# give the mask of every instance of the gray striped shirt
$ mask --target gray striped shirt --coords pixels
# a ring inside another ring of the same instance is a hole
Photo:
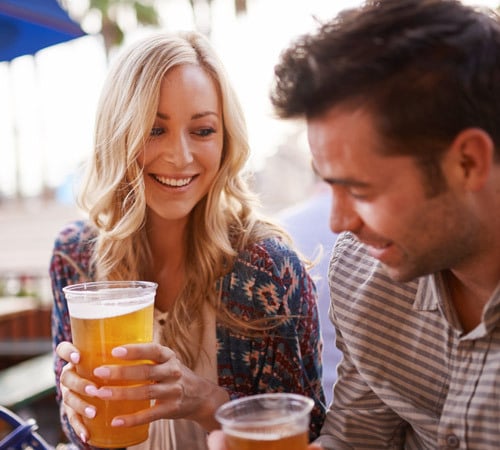
[[[334,388],[334,398],[318,441],[327,449],[472,449],[476,450],[500,448],[500,284],[490,299],[484,311],[481,324],[467,334],[463,332],[453,309],[448,306],[446,289],[439,274],[431,275],[406,283],[394,282],[386,275],[378,261],[370,257],[363,246],[351,234],[342,234],[337,240],[329,270],[331,297],[330,317],[336,328],[337,345],[344,355],[338,367],[338,380]]]

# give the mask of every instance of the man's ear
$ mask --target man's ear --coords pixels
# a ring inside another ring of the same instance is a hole
[[[460,132],[455,138],[450,148],[450,153],[453,154],[453,158],[458,175],[462,177],[462,182],[469,190],[476,191],[483,187],[491,173],[494,162],[494,145],[490,135],[480,128],[469,128]]]

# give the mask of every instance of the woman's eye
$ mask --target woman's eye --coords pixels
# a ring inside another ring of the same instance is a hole
[[[161,135],[164,131],[163,128],[159,127],[154,127],[151,129],[150,136],[157,136]]]
[[[211,128],[205,128],[195,131],[195,134],[201,137],[206,137],[210,135],[211,134],[215,133],[215,129]]]

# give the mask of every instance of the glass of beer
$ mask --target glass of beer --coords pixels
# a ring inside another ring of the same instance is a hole
[[[306,450],[309,441],[308,437],[310,416],[314,403],[312,399],[301,395],[288,393],[270,393],[245,397],[231,401],[221,406],[216,412],[215,416],[221,425],[225,435],[227,450]]]
[[[93,370],[100,365],[128,365],[149,363],[149,361],[126,361],[115,358],[110,354],[113,348],[124,344],[152,342],[153,336],[153,311],[157,284],[152,282],[136,281],[104,281],[76,284],[63,288],[68,304],[73,342],[80,352],[80,362],[76,366],[76,370],[79,375],[95,383],[98,388],[108,385],[118,386],[137,385],[136,381],[123,381],[115,380],[107,382],[93,375]],[[105,400],[94,397],[85,397],[86,401],[96,407],[96,416],[91,420],[84,416],[83,420],[90,434],[89,443],[95,447],[112,448],[125,447],[139,443],[148,438],[149,424],[130,427],[112,427],[111,422],[114,417],[133,413],[149,408],[152,403],[148,400],[131,400],[127,401]]]

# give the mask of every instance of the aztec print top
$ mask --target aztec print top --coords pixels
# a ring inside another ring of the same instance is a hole
[[[244,320],[279,315],[291,318],[261,337],[249,337],[216,322],[218,384],[227,390],[231,399],[266,392],[292,392],[309,396],[316,401],[311,414],[310,439],[317,437],[324,419],[325,409],[325,399],[321,382],[322,368],[321,356],[322,346],[319,323],[316,289],[302,262],[294,251],[276,237],[251,245],[238,255],[232,271],[219,280],[221,288],[221,300],[231,313]],[[70,321],[66,301],[62,291],[65,286],[94,279],[90,263],[96,232],[85,220],[69,223],[60,233],[55,242],[50,267],[54,304],[52,316],[53,349],[62,341],[71,341]],[[63,428],[69,439],[81,448],[91,448],[80,441],[63,415]],[[62,368],[65,363],[55,354],[54,368],[57,388],[57,401],[61,402],[59,383]]]

